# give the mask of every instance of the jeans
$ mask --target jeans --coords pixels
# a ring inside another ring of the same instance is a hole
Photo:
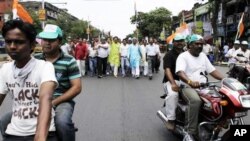
[[[89,57],[89,65],[91,73],[91,77],[92,76],[96,73],[97,63],[97,58],[95,57]]]
[[[60,104],[55,107],[55,118],[56,132],[60,141],[75,141],[75,131],[74,124],[72,120],[72,118],[74,110],[75,102],[73,101],[69,101]]]
[[[3,139],[3,141],[33,141],[34,139],[34,135],[28,136],[15,136],[6,134],[5,132],[9,123],[11,122],[12,112],[8,112],[8,113],[1,117],[0,122],[0,128]],[[47,139],[47,141],[58,141],[58,139],[55,132],[49,132]]]
[[[128,70],[129,66],[129,62],[127,57],[121,57],[121,65],[122,71],[122,75],[126,75],[126,71]]]
[[[17,136],[7,135],[3,137],[3,141],[34,141],[34,139],[35,135],[25,136]],[[49,132],[48,136],[46,141],[59,141],[57,138],[56,133],[54,132]]]
[[[0,127],[1,133],[4,139],[4,136],[8,135],[5,133],[5,132],[9,123],[11,122],[12,112],[8,112],[8,113],[2,116],[0,120]]]

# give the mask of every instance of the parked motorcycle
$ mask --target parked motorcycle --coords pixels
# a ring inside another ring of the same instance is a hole
[[[209,82],[202,84],[199,90],[197,90],[200,97],[203,102],[199,113],[198,132],[198,137],[200,141],[229,141],[230,136],[229,125],[244,125],[243,117],[247,116],[247,112],[250,108],[250,95],[247,90],[245,86],[237,80],[233,78],[226,78],[219,82],[222,84],[219,86],[214,82]],[[187,135],[184,129],[185,121],[185,111],[187,107],[186,103],[181,97],[181,92],[180,92],[178,104],[176,111],[176,126],[173,132],[176,135],[180,135],[185,139],[185,135]],[[167,118],[163,111],[166,110],[160,110],[156,113],[165,124],[167,122]]]

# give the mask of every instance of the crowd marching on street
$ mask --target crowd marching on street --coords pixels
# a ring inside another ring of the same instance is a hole
[[[0,130],[5,141],[13,141],[12,138],[25,141],[35,138],[35,139],[47,137],[48,141],[57,141],[57,138],[63,141],[75,140],[75,132],[76,128],[72,120],[75,104],[74,99],[82,90],[82,86],[81,77],[87,76],[96,77],[100,79],[108,75],[116,77],[120,76],[125,77],[132,76],[132,78],[138,79],[142,76],[148,77],[149,81],[153,79],[153,74],[159,72],[161,60],[163,60],[164,77],[163,82],[165,93],[164,97],[166,101],[166,115],[169,120],[165,123],[168,130],[175,130],[175,110],[177,106],[179,92],[181,83],[186,85],[182,94],[190,101],[187,105],[191,110],[187,110],[187,115],[188,120],[185,126],[186,134],[184,138],[190,138],[190,141],[197,137],[198,117],[198,111],[202,102],[194,89],[199,87],[201,82],[205,82],[200,73],[207,72],[216,79],[221,80],[225,78],[212,64],[227,61],[229,65],[238,62],[244,62],[249,61],[250,54],[247,41],[241,41],[228,42],[221,49],[217,44],[215,48],[199,34],[193,34],[186,37],[180,34],[176,34],[173,40],[173,48],[165,53],[164,57],[161,57],[160,46],[157,40],[153,38],[139,40],[138,42],[137,38],[120,39],[116,36],[107,38],[96,38],[90,42],[83,38],[74,39],[68,38],[66,43],[62,45],[63,33],[60,27],[51,24],[47,24],[42,32],[38,34],[34,31],[32,25],[19,20],[11,20],[4,25],[3,30],[3,37],[5,38],[6,50],[13,61],[4,64],[0,70],[0,106],[8,93],[13,94],[14,106],[13,111],[8,113],[0,118]],[[36,37],[41,39],[42,53],[36,53],[32,55],[33,49],[36,43]],[[35,90],[37,96],[42,104],[38,104],[36,97],[32,98],[25,95],[30,91],[30,87]],[[33,127],[27,132],[22,132],[26,129],[22,124],[23,121],[32,121],[28,126]],[[27,108],[22,107],[31,107],[30,110],[37,110],[37,114],[31,112],[35,116],[26,114]],[[16,111],[21,111],[23,115],[18,115]],[[20,137],[25,135],[25,138]],[[51,116],[55,117],[50,119]]]
[[[82,76],[88,75],[92,77],[97,76],[98,78],[102,78],[108,75],[112,75],[117,78],[119,75],[123,77],[131,76],[137,79],[139,79],[142,75],[149,78],[150,81],[153,77],[153,73],[158,73],[160,65],[161,59],[161,55],[159,43],[156,39],[150,38],[149,41],[144,39],[139,41],[135,38],[130,38],[121,40],[117,37],[110,37],[106,39],[104,37],[100,39],[98,37],[91,41],[86,40],[81,38],[75,39],[68,38],[68,42],[61,46],[62,51],[66,54],[69,54],[75,57],[79,69]]]
[[[187,3],[176,0],[168,3],[159,2],[159,8],[150,3],[150,7],[154,6],[155,10],[141,12],[136,10],[136,1],[134,0],[134,16],[128,11],[119,11],[127,9],[122,2],[120,6],[107,3],[118,9],[113,9],[102,3],[98,4],[94,2],[93,7],[86,2],[79,7],[74,5],[73,10],[66,8],[60,8],[54,5],[63,3],[38,2],[24,1],[13,0],[5,1],[1,0],[0,5],[0,73],[0,108],[6,101],[12,103],[0,116],[0,138],[4,141],[71,141],[92,139],[96,141],[101,140],[151,140],[166,139],[171,141],[176,138],[163,134],[155,119],[156,115],[163,121],[164,127],[168,129],[169,133],[182,137],[182,141],[231,141],[233,125],[245,125],[243,117],[249,116],[250,102],[250,28],[249,20],[250,14],[249,0],[228,1],[202,0],[194,0]],[[194,4],[191,10],[182,10],[176,17],[174,12],[183,6],[187,9],[190,3]],[[77,15],[81,16],[81,20],[69,13],[77,9]],[[164,99],[164,104],[160,107],[159,98]],[[86,15],[91,16],[91,20],[84,20]],[[160,109],[156,111],[154,105],[159,104]],[[28,11],[20,4],[27,4]],[[73,117],[77,103],[77,115]],[[165,9],[164,5],[170,6],[171,10]],[[210,76],[217,81],[210,82]],[[143,1],[143,9],[148,7]],[[138,80],[148,79],[137,84]],[[162,75],[161,82],[157,75]],[[102,10],[100,11],[95,15],[95,10]],[[125,33],[131,29],[131,34]],[[126,34],[126,38],[119,38]],[[111,14],[105,13],[109,11],[113,12]],[[233,8],[234,3],[239,3]],[[237,36],[232,36],[235,31]],[[84,95],[76,100],[79,95]],[[7,95],[11,100],[6,100]],[[99,82],[105,79],[105,83]],[[119,79],[122,83],[116,83]],[[131,17],[127,19],[126,14]],[[117,17],[127,20],[123,21]],[[214,65],[225,65],[220,67]],[[77,131],[82,132],[76,135]],[[32,15],[28,14],[32,11]]]

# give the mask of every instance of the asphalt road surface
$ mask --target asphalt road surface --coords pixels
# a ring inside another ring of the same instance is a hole
[[[181,141],[166,130],[162,122],[156,115],[157,110],[159,110],[164,102],[159,98],[163,93],[162,83],[163,71],[162,69],[158,74],[154,74],[153,80],[149,80],[145,77],[141,77],[139,80],[129,77],[124,78],[120,77],[116,78],[110,76],[99,79],[95,77],[85,77],[82,79],[83,85],[83,92],[75,99],[76,105],[73,119],[79,130],[77,133],[77,141]],[[4,102],[0,109],[0,116],[11,110],[10,105],[10,98],[8,97]],[[224,75],[227,70],[227,67],[217,67]],[[250,123],[249,115],[245,120],[249,125]]]

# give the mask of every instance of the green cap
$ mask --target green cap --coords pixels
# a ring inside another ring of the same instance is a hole
[[[174,41],[185,40],[185,37],[181,34],[177,33],[174,38]]]
[[[47,24],[44,29],[40,34],[39,32],[38,38],[47,39],[55,39],[59,37],[62,37],[63,35],[61,28],[60,28],[56,25],[51,24]]]
[[[188,41],[189,43],[194,42],[199,40],[203,40],[203,37],[202,36],[197,34],[195,34],[191,35],[188,39]]]

